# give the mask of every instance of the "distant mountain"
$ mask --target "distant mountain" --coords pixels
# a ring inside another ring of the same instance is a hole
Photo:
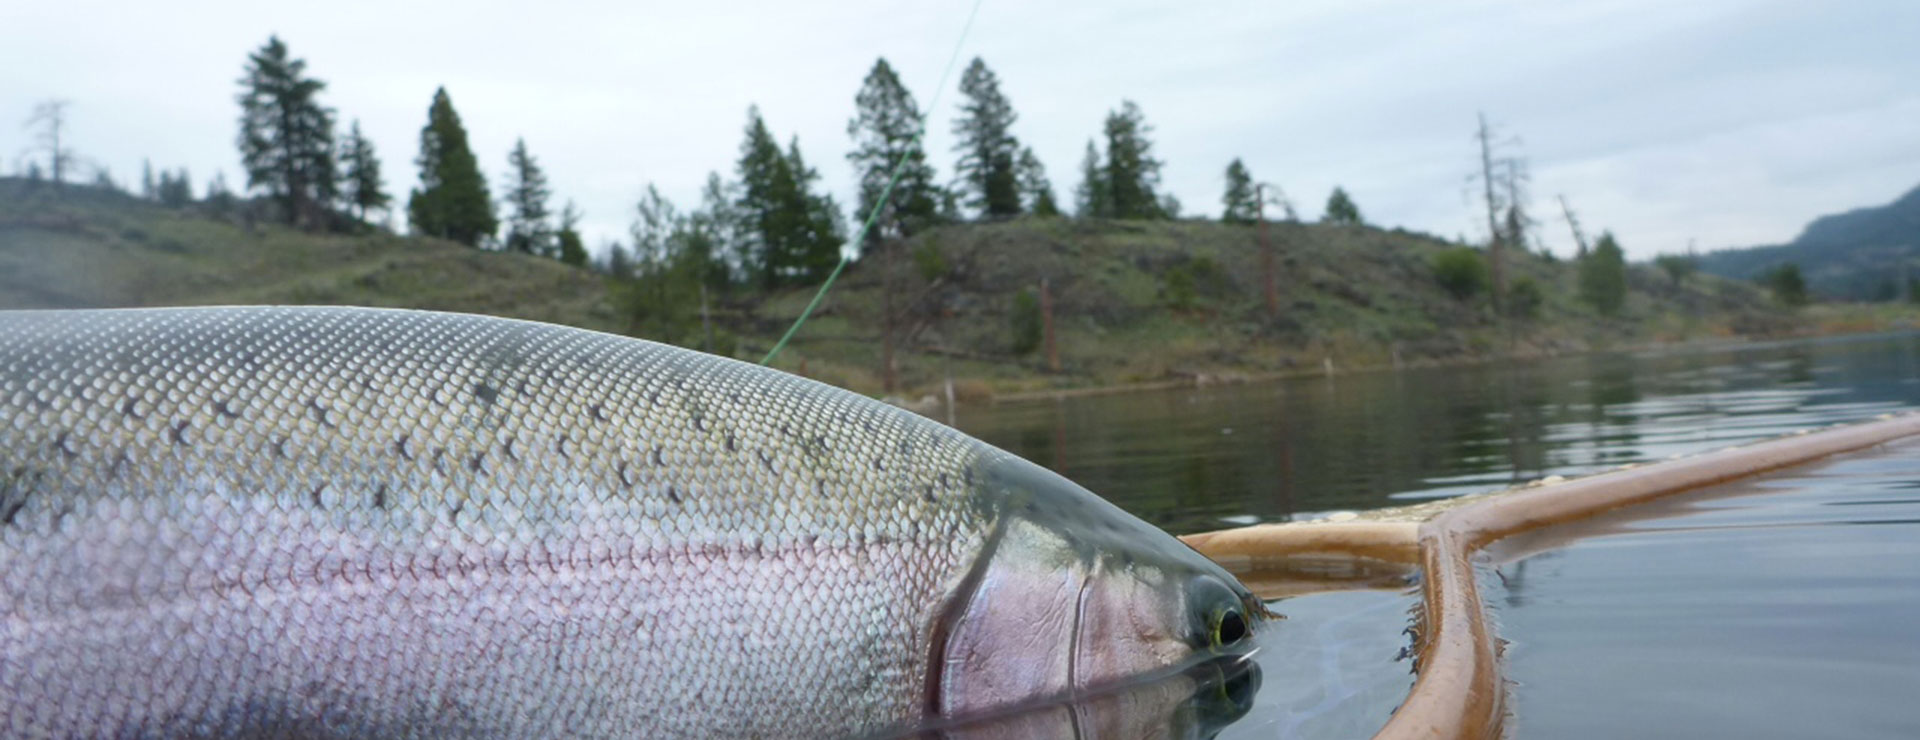
[[[1890,204],[1823,216],[1811,222],[1797,238],[1785,245],[1718,251],[1700,257],[1700,268],[1706,272],[1736,279],[1750,279],[1775,266],[1789,262],[1799,264],[1813,292],[1824,296],[1862,300],[1886,300],[1905,295],[1904,278],[1920,279],[1920,186]]]

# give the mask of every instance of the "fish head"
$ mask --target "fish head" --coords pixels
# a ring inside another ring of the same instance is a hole
[[[1194,665],[1251,652],[1254,634],[1269,613],[1234,576],[1170,535],[1138,519],[1058,475],[1007,454],[981,464],[974,495],[994,510],[996,526],[992,537],[933,625],[933,669],[928,698],[934,712],[944,716],[965,716],[1102,690],[1190,669]]]

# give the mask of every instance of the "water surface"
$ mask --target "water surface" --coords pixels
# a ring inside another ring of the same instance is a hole
[[[1144,518],[1178,533],[1336,510],[1374,508],[1491,489],[1550,475],[1576,475],[1746,442],[1799,429],[1867,418],[1920,404],[1920,335],[1908,333],[1741,346],[1708,351],[1592,355],[1549,360],[1360,374],[1015,403],[961,409],[956,422],[962,430],[1050,467]]]

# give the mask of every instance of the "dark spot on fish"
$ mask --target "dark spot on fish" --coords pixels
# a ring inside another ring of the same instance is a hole
[[[530,395],[530,391],[529,386],[526,381],[522,380],[516,384],[516,392],[518,395],[525,396]]]
[[[285,447],[288,440],[284,437],[275,437],[271,444],[271,450],[275,456],[284,459],[289,457]]]
[[[393,445],[393,449],[395,453],[402,458],[411,461],[413,458],[410,452],[408,444],[410,434],[401,434],[396,439]]]
[[[568,438],[567,434],[561,433],[556,441],[555,450],[557,455],[563,459],[570,459],[570,455],[567,450],[566,445]]]
[[[311,489],[310,494],[310,499],[313,506],[317,508],[324,508],[322,494],[326,487],[325,482]]]
[[[736,452],[737,448],[735,434],[729,433],[725,436],[724,445],[725,449],[730,452]]]
[[[444,464],[444,459],[446,451],[444,447],[436,447],[433,452],[432,458],[432,463],[436,471],[445,474],[446,470]]]
[[[189,427],[189,422],[185,420],[181,420],[176,422],[171,428],[169,434],[171,440],[174,444],[185,446],[189,444],[186,436],[186,432]]]
[[[970,487],[973,485],[974,481],[972,469],[970,468],[963,468],[963,481],[966,486]]]
[[[912,454],[912,445],[910,441],[902,439],[897,445],[897,450],[900,455],[905,456]]]
[[[126,416],[137,419],[145,419],[145,414],[138,413],[137,406],[139,400],[138,397],[129,396],[121,406],[121,413]]]
[[[704,415],[700,414],[696,414],[692,416],[691,421],[696,430],[703,432],[708,430]]]
[[[664,467],[663,452],[663,447],[657,446],[652,449],[651,455],[653,464],[657,467]]]
[[[616,474],[622,485],[627,488],[631,488],[635,482],[629,477],[628,462],[622,461],[616,466]]]
[[[728,393],[728,400],[736,405],[741,403],[742,399],[740,394],[736,391],[732,391]]]
[[[790,426],[788,423],[782,422],[779,427],[780,432],[785,436],[791,436],[792,434]]]
[[[388,504],[387,495],[389,488],[388,484],[381,484],[374,493],[373,502],[375,508],[385,510]]]
[[[609,421],[609,417],[605,413],[602,404],[594,404],[589,408],[592,419],[598,422],[604,422]]]
[[[876,471],[884,471],[885,469],[884,463],[882,458],[878,456],[874,457],[872,462],[873,466]]]
[[[122,469],[130,463],[127,453],[122,449],[116,456],[110,465],[108,471],[108,480],[117,480]]]
[[[934,503],[936,500],[934,492],[934,488],[932,485],[928,485],[923,488],[923,498],[928,503]]]
[[[239,412],[234,409],[230,400],[226,399],[223,399],[214,401],[213,408],[220,415],[230,419],[236,419],[240,417]]]
[[[312,398],[307,401],[307,405],[314,413],[316,419],[321,425],[331,427],[335,425],[329,420],[329,410],[318,402],[317,398]]]
[[[675,486],[669,485],[666,490],[667,497],[674,503],[679,504],[682,502]]]
[[[435,388],[429,388],[428,395],[428,400],[435,405],[443,405],[439,399],[438,388],[434,387]]]
[[[16,466],[10,473],[4,485],[0,487],[0,525],[12,525],[18,513],[25,507],[31,488],[22,482],[27,476],[27,469],[23,466]]]
[[[774,467],[772,458],[762,450],[755,450],[759,460],[769,473],[776,472]]]
[[[816,495],[823,497],[827,495],[825,479],[815,479],[815,491]]]
[[[469,462],[469,467],[473,472],[483,474],[487,471],[484,470],[484,461],[485,451],[476,453]]]
[[[498,396],[498,390],[491,386],[484,383],[476,383],[473,387],[473,393],[484,404],[492,405],[496,400]]]
[[[951,478],[945,473],[940,473],[937,477],[938,484],[941,489],[946,490],[951,488]]]
[[[514,448],[514,438],[509,437],[503,441],[502,446],[503,453],[508,459],[516,461],[519,459],[515,453]]]
[[[76,458],[78,455],[77,451],[73,450],[69,444],[70,435],[70,431],[62,431],[52,444],[52,448],[59,453],[65,458],[70,460]]]
[[[1029,501],[1022,504],[1020,508],[1023,513],[1030,515],[1037,514],[1040,508],[1033,502]]]
[[[464,508],[464,499],[455,501],[449,511],[449,518],[453,518],[458,516]]]
[[[872,433],[876,431],[876,427],[871,420],[863,419],[861,423],[864,430],[868,433]]]
[[[649,392],[648,399],[649,403],[656,406],[660,405],[660,392],[657,388]]]

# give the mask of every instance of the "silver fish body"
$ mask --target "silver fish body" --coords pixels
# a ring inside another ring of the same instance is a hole
[[[899,731],[940,716],[986,713],[1174,669],[1243,646],[1260,610],[1232,577],[1164,534],[1050,473],[945,427],[844,391],[763,368],[637,340],[522,321],[425,312],[335,308],[220,308],[0,313],[0,736],[601,737],[830,737]]]

